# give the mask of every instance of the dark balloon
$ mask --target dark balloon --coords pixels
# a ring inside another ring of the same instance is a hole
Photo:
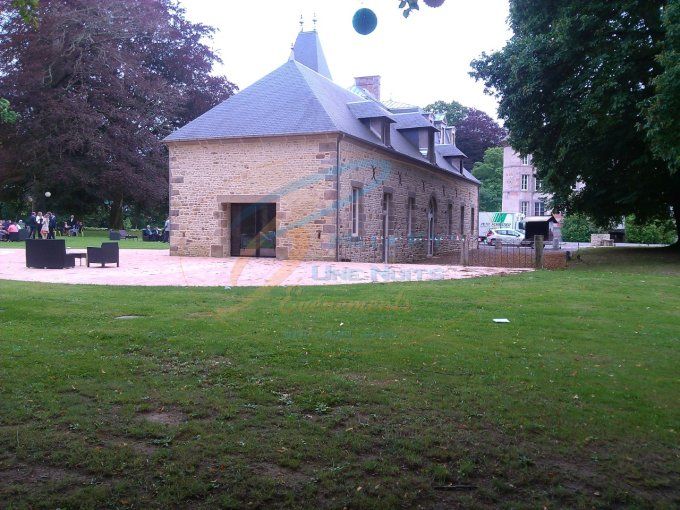
[[[362,8],[357,10],[353,17],[352,23],[356,32],[362,35],[367,35],[374,31],[377,26],[377,15],[370,9],[366,8]]]
[[[439,7],[443,4],[445,0],[424,0],[425,4],[429,6],[434,8]]]

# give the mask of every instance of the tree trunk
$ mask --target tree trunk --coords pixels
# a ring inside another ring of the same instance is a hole
[[[114,230],[118,230],[123,229],[123,199],[121,196],[120,198],[114,199],[111,204],[109,220],[109,228]]]

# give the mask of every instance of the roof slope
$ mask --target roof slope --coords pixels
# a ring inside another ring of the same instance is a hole
[[[399,132],[399,115],[391,115],[397,122],[390,123],[390,147],[385,146],[377,135],[355,116],[348,104],[362,102],[362,98],[295,60],[291,60],[165,138],[165,142],[253,137],[277,136],[341,132],[372,144],[414,159],[427,166],[432,166],[416,147]],[[477,183],[476,179],[466,171],[462,174],[445,160],[437,150],[436,166],[443,170]],[[390,114],[380,107],[381,112]],[[425,118],[417,114],[426,123]]]

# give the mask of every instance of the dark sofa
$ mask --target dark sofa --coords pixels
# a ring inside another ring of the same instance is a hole
[[[75,257],[66,253],[65,240],[44,240],[26,239],[26,247],[25,251],[26,257],[26,267],[32,268],[49,269],[63,269],[75,266]]]

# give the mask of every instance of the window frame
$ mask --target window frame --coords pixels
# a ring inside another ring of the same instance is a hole
[[[413,236],[413,224],[415,208],[415,197],[410,196],[407,200],[407,236]]]
[[[360,234],[360,210],[361,188],[356,186],[352,186],[351,203],[351,235],[354,237],[358,237]]]
[[[545,214],[545,202],[543,201],[535,201],[534,204],[534,216],[544,216]]]
[[[529,174],[521,174],[520,190],[523,191],[528,191],[529,189]]]
[[[524,216],[528,216],[529,214],[529,201],[520,201],[520,211]]]
[[[448,236],[452,236],[454,232],[453,223],[453,204],[448,202],[447,207],[447,214]]]

